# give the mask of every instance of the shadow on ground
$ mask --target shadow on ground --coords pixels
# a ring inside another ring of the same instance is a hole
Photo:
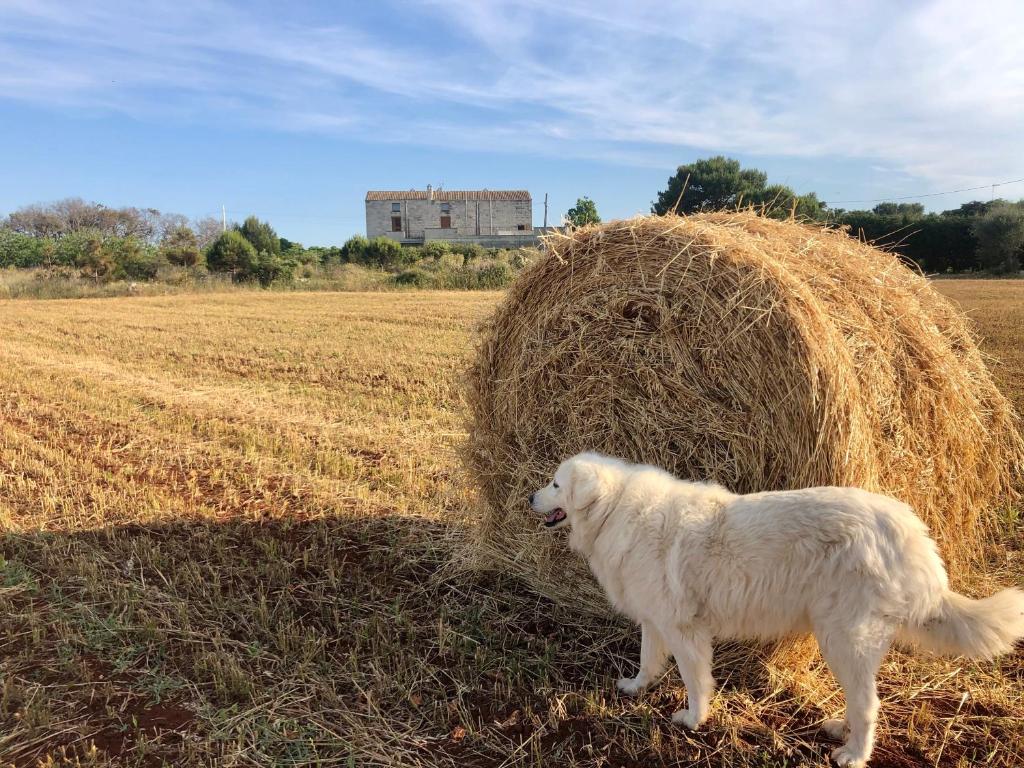
[[[634,669],[639,637],[622,623],[577,615],[530,592],[520,581],[498,572],[469,573],[451,565],[463,533],[434,521],[382,513],[372,517],[266,521],[186,522],[154,527],[127,527],[77,534],[8,535],[2,543],[0,610],[7,618],[0,633],[0,764],[195,765],[693,765],[821,765],[831,746],[814,735],[813,723],[826,713],[799,705],[776,690],[774,704],[754,723],[728,695],[706,730],[692,737],[668,721],[684,694],[672,675],[637,701],[620,699],[613,692],[615,678]],[[718,670],[726,690],[756,697],[771,689],[771,681],[749,671]],[[883,745],[876,766],[924,764],[914,744]]]

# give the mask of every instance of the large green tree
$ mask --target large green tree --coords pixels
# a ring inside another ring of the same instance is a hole
[[[243,277],[248,274],[257,258],[257,252],[250,242],[237,230],[228,230],[220,235],[209,247],[206,254],[207,267],[212,271],[219,272],[230,272],[236,278]]]
[[[253,247],[257,253],[264,252],[274,255],[279,255],[282,249],[280,239],[274,229],[268,222],[264,222],[253,216],[249,216],[237,229]]]
[[[994,206],[975,220],[973,229],[977,242],[978,260],[983,268],[996,273],[1018,272],[1021,268],[1021,260],[1024,255],[1024,202]]]
[[[578,198],[576,205],[568,210],[566,217],[570,224],[576,227],[582,227],[591,224],[600,223],[601,220],[598,214],[595,203],[588,196]]]
[[[693,213],[702,210],[720,210],[732,208],[747,202],[761,203],[767,186],[767,174],[757,169],[742,169],[739,161],[723,156],[716,156],[679,166],[675,174],[668,179],[667,188],[658,194],[658,198],[651,210],[660,216],[673,211],[683,214]]]

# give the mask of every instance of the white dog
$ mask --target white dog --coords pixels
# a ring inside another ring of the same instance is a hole
[[[893,639],[914,643],[933,652],[986,659],[1009,651],[1024,634],[1024,592],[1012,588],[978,601],[949,591],[945,569],[925,525],[904,503],[854,488],[823,487],[803,490],[737,495],[715,484],[682,481],[659,469],[585,452],[562,463],[550,484],[531,496],[530,503],[549,529],[570,524],[569,546],[584,557],[615,608],[642,626],[640,669],[635,677],[618,680],[619,690],[635,694],[659,678],[671,653],[687,689],[688,707],[673,714],[673,720],[694,729],[706,720],[713,691],[712,641],[717,638],[777,638],[788,634],[813,632],[825,659],[844,691],[847,704],[846,721],[827,721],[824,727],[831,736],[848,740],[831,755],[840,766],[864,766],[871,755],[878,708],[875,674]]]

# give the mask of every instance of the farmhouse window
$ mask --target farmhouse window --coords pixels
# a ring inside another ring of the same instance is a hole
[[[519,231],[524,231],[525,229],[525,225],[521,224],[520,224],[516,226]]]
[[[391,208],[392,212],[400,212],[401,210],[401,203],[397,202],[393,202]]]
[[[451,219],[450,215],[442,215],[440,218],[440,227],[443,229],[447,229],[451,228]]]
[[[441,203],[441,212],[444,214],[449,214],[451,209],[450,203]]]
[[[394,232],[402,232],[402,216],[391,216],[391,230]]]

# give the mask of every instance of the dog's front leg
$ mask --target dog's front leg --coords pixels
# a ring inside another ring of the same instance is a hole
[[[710,633],[692,629],[670,640],[670,648],[675,658],[687,692],[688,709],[675,712],[672,717],[673,722],[680,723],[691,729],[695,729],[705,721],[709,712],[711,698],[714,690],[714,680],[711,673],[712,663],[712,645]]]
[[[640,659],[640,668],[636,677],[632,678],[622,678],[617,681],[617,686],[620,691],[630,695],[640,692],[653,682],[658,679],[664,670],[668,655],[668,650],[659,632],[654,625],[648,622],[641,623],[642,633]]]

